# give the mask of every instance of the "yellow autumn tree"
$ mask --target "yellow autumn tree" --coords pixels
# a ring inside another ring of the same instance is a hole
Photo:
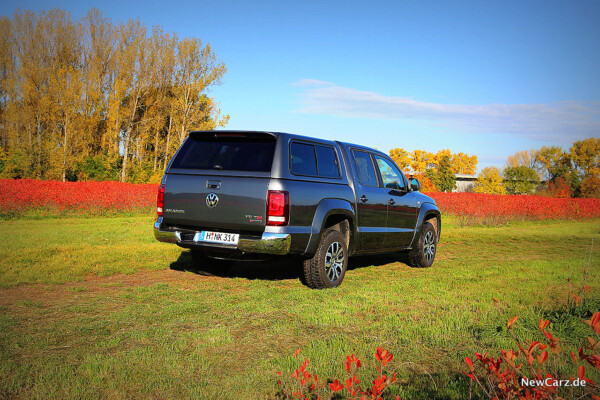
[[[539,164],[543,175],[549,180],[553,180],[559,177],[564,177],[569,173],[571,168],[569,154],[565,152],[558,146],[544,146],[536,152],[536,160]]]
[[[540,160],[539,154],[539,150],[531,149],[529,150],[518,151],[508,157],[507,160],[506,166],[510,168],[523,167],[527,167],[533,169],[542,178],[544,168]]]
[[[453,153],[448,149],[443,149],[434,154],[429,153],[429,157],[428,168],[438,169],[440,160],[447,158],[450,162],[451,171],[455,174],[466,174],[471,175],[475,174],[477,163],[478,161],[477,156],[470,156],[467,154],[461,152],[457,153]]]
[[[511,167],[515,167],[524,166],[535,169],[537,163],[536,156],[538,151],[534,149],[529,150],[518,151],[513,154],[507,158],[507,166]]]
[[[410,167],[414,173],[424,173],[430,166],[434,159],[434,154],[432,153],[421,150],[414,150],[411,154],[411,160]]]
[[[434,154],[432,153],[429,164],[429,168],[438,168],[441,160],[447,158],[447,159],[450,163],[450,167],[452,170],[452,166],[453,162],[452,161],[453,155],[449,149],[443,149]]]
[[[411,167],[411,158],[408,152],[401,148],[396,148],[390,150],[389,155],[403,172],[407,170]]]
[[[580,170],[584,177],[591,176],[600,176],[600,138],[590,138],[574,142],[570,150],[569,156],[577,168]]]
[[[506,194],[506,190],[503,184],[503,180],[499,168],[495,167],[487,167],[482,169],[477,179],[474,189],[475,193],[502,194]]]
[[[446,157],[450,160],[450,167],[452,172],[456,174],[467,174],[471,175],[475,174],[477,163],[478,161],[477,156],[470,156],[462,152],[454,154],[448,149],[441,150],[436,153],[433,153],[417,149],[410,153],[401,148],[390,149],[389,155],[403,171],[410,169],[413,174],[422,174],[428,169],[437,169],[439,165],[440,160]]]
[[[453,172],[457,174],[461,174],[474,175],[476,171],[478,160],[477,155],[470,156],[467,154],[460,152],[456,154],[453,154],[451,159]]]
[[[211,86],[218,85],[226,70],[211,48],[198,38],[179,38],[157,26],[150,30],[139,19],[114,24],[97,10],[92,10],[83,18],[74,20],[69,13],[59,9],[36,13],[29,11],[18,11],[10,18],[0,17],[0,176],[13,178],[121,180],[135,182],[147,181],[158,175],[191,129],[212,129],[227,124],[228,116],[222,116],[216,101],[207,95]]]

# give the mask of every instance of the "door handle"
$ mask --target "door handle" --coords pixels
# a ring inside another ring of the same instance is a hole
[[[396,202],[392,199],[389,199],[388,202],[389,205],[394,205],[395,203]]]
[[[360,198],[360,200],[364,203],[368,201],[368,198],[364,195],[363,194]]]
[[[209,189],[219,189],[221,186],[221,181],[209,180],[207,180],[206,187]]]

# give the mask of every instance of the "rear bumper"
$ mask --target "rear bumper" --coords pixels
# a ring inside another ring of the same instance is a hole
[[[182,231],[165,230],[161,229],[161,221],[154,222],[154,234],[156,239],[161,242],[178,244],[180,246],[190,248],[208,248],[229,249],[233,251],[241,251],[247,253],[256,253],[278,255],[286,255],[290,252],[291,244],[291,234],[287,233],[277,233],[263,232],[261,239],[248,238],[240,237],[237,245],[218,244],[201,242],[190,240],[182,240]]]

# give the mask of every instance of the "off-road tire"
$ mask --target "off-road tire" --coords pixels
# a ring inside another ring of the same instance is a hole
[[[227,275],[233,265],[234,261],[230,260],[223,260],[211,258],[205,255],[203,251],[201,250],[192,249],[191,251],[193,267],[195,272],[201,275],[208,276],[222,276]]]
[[[346,272],[348,263],[348,251],[344,235],[336,230],[326,230],[323,234],[316,252],[313,258],[304,261],[303,266],[304,283],[310,288],[319,289],[333,288],[339,286],[342,282]]]
[[[422,227],[420,235],[416,245],[408,254],[408,262],[411,267],[418,268],[428,268],[433,264],[437,248],[438,238],[434,227],[430,222],[425,222]]]

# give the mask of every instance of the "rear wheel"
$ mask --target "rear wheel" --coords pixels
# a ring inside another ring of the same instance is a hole
[[[224,260],[207,257],[202,250],[193,249],[191,250],[193,266],[196,272],[201,275],[210,276],[222,276],[227,274],[231,269],[233,265],[234,261],[230,260]]]
[[[316,253],[313,258],[304,261],[303,268],[304,276],[304,280],[307,286],[317,289],[331,288],[339,286],[342,282],[347,269],[348,259],[348,252],[345,237],[338,230],[327,230],[323,234]]]
[[[410,266],[418,268],[425,268],[429,267],[433,264],[435,257],[438,239],[435,229],[431,223],[425,222],[423,225],[420,236],[415,247],[409,252],[408,257]]]

